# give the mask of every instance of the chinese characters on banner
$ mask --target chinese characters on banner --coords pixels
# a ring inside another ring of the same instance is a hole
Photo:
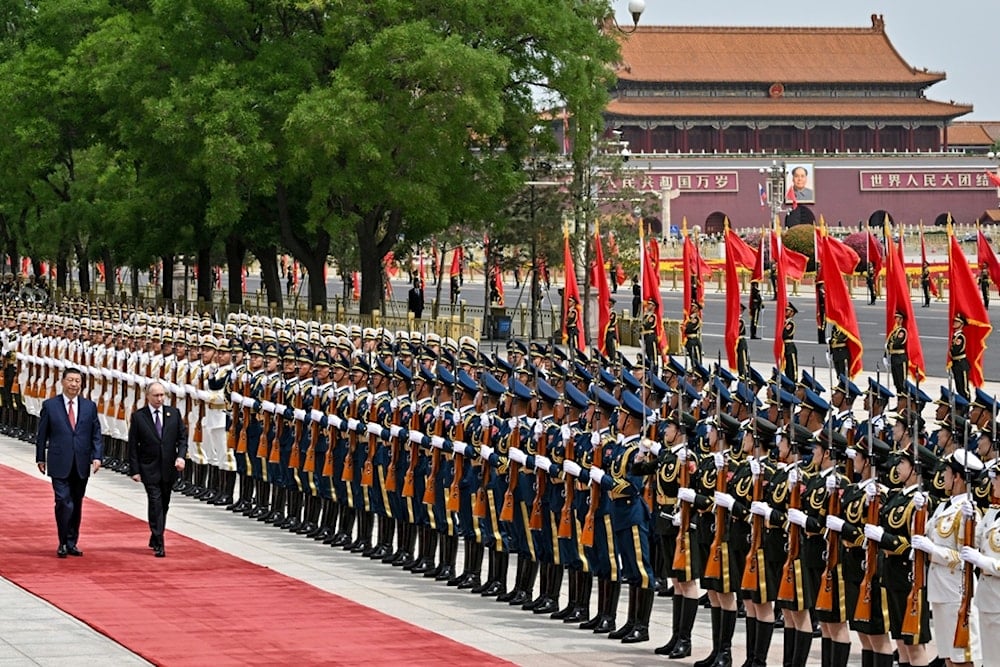
[[[613,191],[620,189],[647,191],[678,190],[682,192],[726,192],[735,193],[739,192],[738,172],[734,171],[707,171],[703,172],[673,172],[669,173],[643,172],[617,179],[607,178],[601,185],[602,190]]]
[[[925,170],[915,171],[887,170],[871,171],[863,170],[859,172],[861,191],[879,191],[976,190],[995,187],[990,183],[988,176],[979,168],[978,170]]]

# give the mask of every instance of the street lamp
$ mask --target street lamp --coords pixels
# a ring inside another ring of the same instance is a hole
[[[612,13],[611,18],[614,26],[618,31],[624,34],[631,34],[637,29],[639,20],[645,9],[645,0],[630,0],[628,4],[628,10],[631,16],[633,23],[632,28],[623,28],[618,22]]]
[[[774,219],[782,212],[784,200],[784,196],[785,164],[772,160],[770,167],[761,167],[758,172],[764,176],[767,183],[768,201],[770,209],[770,217],[769,224],[773,224]]]

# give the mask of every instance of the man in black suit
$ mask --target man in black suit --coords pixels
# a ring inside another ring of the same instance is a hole
[[[164,385],[154,381],[146,389],[146,406],[134,412],[132,416],[128,442],[129,460],[129,471],[134,482],[143,482],[148,500],[148,517],[151,533],[149,544],[156,557],[165,557],[165,552],[163,536],[171,492],[177,473],[184,470],[187,450],[187,430],[177,409],[163,405],[165,397]]]
[[[64,370],[61,382],[62,393],[43,402],[40,413],[36,441],[36,461],[39,471],[51,477],[55,498],[55,515],[59,539],[58,558],[84,555],[77,547],[82,511],[82,504],[89,476],[100,470],[103,454],[103,444],[96,404],[80,395],[82,384],[82,372],[76,368],[68,367]]]

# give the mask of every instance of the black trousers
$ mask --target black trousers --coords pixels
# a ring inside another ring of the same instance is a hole
[[[784,374],[789,378],[796,381],[798,374],[797,348],[794,343],[786,342],[784,348]]]
[[[906,355],[900,354],[890,355],[890,369],[895,391],[898,395],[905,395],[906,391],[906,379],[908,367],[908,359]]]
[[[157,546],[163,547],[163,535],[165,528],[165,521],[169,506],[173,481],[164,481],[153,483],[144,482],[148,503],[148,519],[153,543]]]
[[[74,463],[70,470],[69,476],[64,478],[52,478],[52,482],[55,499],[55,515],[59,540],[60,545],[76,546],[78,538],[82,514],[82,505],[85,494],[88,479],[80,476]]]
[[[848,368],[849,353],[846,347],[838,347],[831,350],[831,357],[836,377],[838,378],[842,375],[846,375]]]

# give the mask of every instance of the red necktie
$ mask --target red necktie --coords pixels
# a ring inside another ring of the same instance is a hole
[[[68,412],[68,418],[71,428],[71,429],[75,430],[76,422],[74,407],[74,402],[72,399],[69,403]]]

